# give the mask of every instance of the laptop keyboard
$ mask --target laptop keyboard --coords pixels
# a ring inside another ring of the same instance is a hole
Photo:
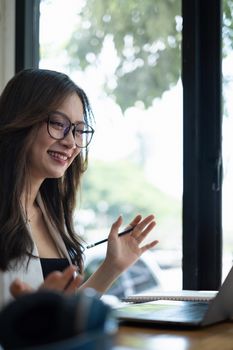
[[[171,305],[161,310],[155,310],[151,312],[150,318],[151,320],[155,319],[167,321],[171,320],[171,321],[175,320],[179,322],[201,322],[208,307],[208,303],[190,302],[183,302],[183,305]]]
[[[171,301],[173,302],[166,301],[164,304],[161,300],[159,301],[141,304],[132,304],[117,310],[117,317],[124,320],[141,321],[169,323],[179,323],[196,324],[200,323],[203,319],[208,307],[208,302],[193,302],[187,301],[183,302],[177,301]]]

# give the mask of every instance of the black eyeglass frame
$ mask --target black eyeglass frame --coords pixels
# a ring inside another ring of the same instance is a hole
[[[91,134],[90,140],[89,141],[85,146],[81,146],[79,145],[75,142],[75,145],[79,148],[87,148],[91,141],[94,133],[95,131],[92,126],[89,125],[84,121],[76,123],[72,123],[69,118],[65,113],[58,111],[52,111],[48,113],[48,117],[46,121],[47,125],[47,131],[51,138],[52,138],[56,140],[63,140],[69,133],[71,129],[75,141],[75,135],[76,129],[79,125],[85,125],[91,130],[83,131],[84,134]],[[63,137],[59,138],[57,138],[52,135],[51,135],[49,127],[50,123],[50,115],[54,115],[52,114],[57,114],[62,116],[63,117],[68,120],[69,125],[64,131]],[[83,130],[79,130],[79,132],[81,131]]]

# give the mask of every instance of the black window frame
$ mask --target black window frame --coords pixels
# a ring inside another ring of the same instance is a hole
[[[222,191],[222,152],[221,148],[222,120],[222,108],[221,104],[222,96],[221,46],[222,38],[221,34],[222,20],[221,0],[182,0],[183,32],[182,57],[183,107],[184,128],[183,137],[183,233],[183,289],[218,289],[221,283],[222,261],[222,203],[221,199]],[[15,71],[32,67],[39,67],[39,8],[40,0],[15,0],[16,6],[16,40]]]
[[[39,14],[40,0],[15,0],[15,73],[16,73],[23,69],[28,68],[35,68],[39,66]]]
[[[221,47],[222,37],[221,33],[222,27],[222,17],[221,0],[182,0],[183,28],[182,69],[183,93],[183,118],[184,122],[183,135],[183,231],[183,288],[197,290],[217,290],[221,284],[222,264],[222,153],[221,145],[222,125],[222,90]]]

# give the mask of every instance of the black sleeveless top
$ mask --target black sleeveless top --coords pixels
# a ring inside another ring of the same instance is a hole
[[[61,271],[61,272],[70,265],[68,259],[66,258],[40,258],[41,265],[43,274],[43,277],[46,278],[46,276],[50,273],[54,271]]]

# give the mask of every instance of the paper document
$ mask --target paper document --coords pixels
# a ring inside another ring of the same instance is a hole
[[[123,302],[127,302],[140,303],[159,300],[167,300],[188,301],[208,301],[215,297],[217,293],[217,291],[205,291],[185,290],[181,290],[179,291],[159,291],[154,293],[150,295],[133,295],[123,298],[122,299]]]

